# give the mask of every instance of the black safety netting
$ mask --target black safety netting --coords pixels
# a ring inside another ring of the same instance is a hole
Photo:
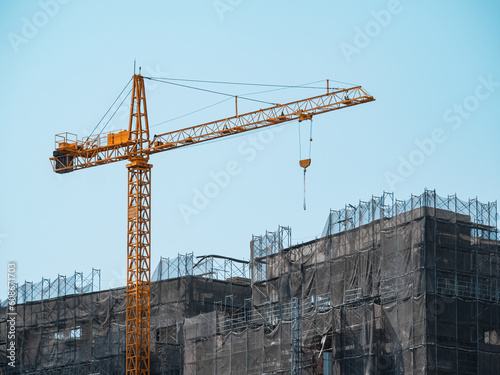
[[[496,202],[483,204],[475,199],[461,201],[456,196],[440,197],[432,190],[403,202],[396,200],[389,193],[338,211],[331,211],[322,238],[289,248],[290,229],[281,227],[276,231],[252,239],[252,274],[253,304],[257,311],[278,310],[276,322],[290,319],[283,307],[295,300],[300,301],[300,311],[291,321],[301,325],[301,341],[292,346],[301,360],[287,368],[277,363],[274,371],[297,371],[301,373],[352,374],[483,374],[500,373],[500,245],[498,239]]]
[[[126,288],[120,288],[101,292],[73,295],[16,305],[16,359],[14,368],[9,368],[6,358],[6,335],[7,329],[6,308],[2,308],[0,326],[0,373],[11,374],[124,374],[126,341],[125,327],[126,311]],[[152,283],[151,304],[151,374],[178,374],[182,372],[183,350],[183,322],[186,317],[190,317],[213,310],[216,303],[224,300],[227,295],[235,294],[235,303],[242,304],[244,299],[250,297],[250,289],[248,285],[241,285],[218,280],[192,276],[185,276]]]
[[[475,199],[463,202],[454,196],[442,198],[427,189],[422,195],[400,202],[388,193],[339,211],[331,211],[321,238],[291,247],[291,229],[286,227],[253,238],[251,244],[251,287],[244,284],[245,277],[231,271],[223,273],[230,281],[219,281],[211,277],[227,267],[214,266],[213,260],[201,259],[202,276],[186,276],[153,283],[151,315],[151,365],[153,374],[364,374],[499,374],[500,370],[500,246],[496,224],[497,212],[496,203],[481,203]],[[26,373],[123,373],[124,359],[125,289],[117,289],[106,292],[87,294],[19,305],[18,341],[22,346],[18,367]],[[198,262],[165,262],[155,275],[176,275],[185,266]],[[4,335],[0,342],[0,356],[5,352]],[[0,321],[2,336],[5,332],[6,319]],[[94,370],[100,362],[102,370]]]

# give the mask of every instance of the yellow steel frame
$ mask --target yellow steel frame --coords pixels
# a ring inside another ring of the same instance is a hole
[[[160,152],[295,120],[301,121],[310,119],[315,115],[376,100],[360,87],[355,87],[331,92],[328,86],[326,94],[239,115],[220,120],[159,135],[150,140],[144,81],[140,74],[133,76],[133,86],[128,133],[123,131],[118,134],[110,133],[78,139],[75,134],[65,133],[56,135],[55,155],[50,159],[55,172],[62,173],[128,159],[128,191],[127,290],[126,337],[126,375],[145,375],[150,373],[150,222],[151,200],[151,171],[152,165],[148,163],[149,155]]]
[[[128,197],[127,284],[126,339],[126,375],[148,375],[150,371],[150,253],[151,170],[152,165],[148,163],[148,154],[143,153],[143,148],[149,143],[149,128],[148,124],[144,82],[143,77],[139,75],[134,75],[130,114],[129,129],[128,133],[129,137],[127,145],[130,164],[127,165],[128,171]]]
[[[131,143],[128,148],[128,155],[139,153],[142,153],[143,149],[147,147],[149,143],[149,129],[145,93],[144,78],[140,75],[134,75],[130,113],[129,126],[129,140]]]
[[[146,158],[134,158],[131,163],[127,165],[128,171],[128,222],[127,287],[126,334],[126,375],[144,375],[149,374],[150,344],[150,209],[151,167]]]
[[[62,173],[128,159],[140,153],[151,154],[174,149],[228,136],[296,120],[300,121],[311,118],[315,115],[324,113],[369,102],[376,100],[360,87],[354,87],[331,92],[326,94],[275,106],[203,124],[158,135],[146,144],[144,134],[141,140],[141,151],[135,144],[139,141],[130,139],[127,143],[109,145],[101,138],[107,136],[89,137],[79,140],[73,135],[69,133],[63,133],[56,135],[55,149],[65,154],[51,158],[54,171]],[[72,158],[69,164],[65,158],[67,154]],[[146,112],[141,116],[147,120]],[[138,87],[144,88],[143,84]]]

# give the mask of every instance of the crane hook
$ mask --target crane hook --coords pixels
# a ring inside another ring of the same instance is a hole
[[[311,164],[311,159],[304,159],[299,161],[299,165],[303,168],[304,172],[304,200],[303,207],[305,211],[306,209],[306,171],[307,167]]]

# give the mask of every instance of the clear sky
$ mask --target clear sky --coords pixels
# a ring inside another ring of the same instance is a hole
[[[297,123],[291,123],[271,133],[257,133],[152,156],[152,269],[161,257],[175,257],[178,253],[217,254],[248,259],[250,236],[277,229],[278,225],[291,226],[293,242],[302,242],[320,235],[330,208],[337,209],[391,190],[401,200],[428,188],[443,196],[456,193],[463,199],[476,196],[483,202],[499,199],[500,79],[500,3],[493,1],[448,0],[332,1],[267,1],[231,0],[141,1],[13,0],[0,3],[0,101],[2,129],[0,148],[2,178],[0,188],[0,299],[6,299],[7,262],[17,261],[17,280],[38,281],[80,271],[87,273],[94,267],[102,269],[102,288],[125,285],[126,271],[126,199],[127,177],[125,162],[58,175],[53,172],[48,159],[54,149],[54,134],[65,131],[88,136],[132,75],[134,57],[146,76],[294,85],[329,79],[362,85],[378,100],[374,102],[314,117],[313,127],[312,164],[307,173],[307,211],[302,209],[303,189],[299,157]],[[146,81],[150,125],[154,125],[226,99],[224,97]],[[154,134],[234,115],[231,99],[213,108],[150,128]],[[198,191],[204,191],[230,162],[238,164],[237,171],[196,215],[184,216],[181,209],[192,205]],[[278,103],[320,93],[316,90],[281,90],[252,97]],[[242,95],[262,89],[251,87],[205,85],[201,87]],[[120,109],[106,130],[124,129],[128,126],[127,109]],[[242,110],[258,109],[261,105],[241,102]]]

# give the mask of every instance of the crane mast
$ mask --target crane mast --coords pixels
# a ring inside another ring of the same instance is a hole
[[[79,139],[74,133],[63,133],[56,135],[55,150],[51,159],[53,170],[57,173],[66,173],[81,169],[128,159],[128,208],[127,231],[127,298],[126,321],[126,375],[146,375],[150,373],[150,296],[151,292],[150,269],[151,167],[149,156],[153,154],[279,124],[296,120],[301,121],[311,119],[315,115],[376,100],[359,86],[330,92],[325,94],[238,115],[219,120],[158,135],[150,139],[145,92],[144,77],[138,74],[133,76],[133,86],[128,130],[100,134]]]
[[[149,140],[149,130],[144,82],[142,76],[134,75],[133,80],[132,98],[128,136],[133,143],[129,147],[130,163],[126,166],[128,170],[128,208],[127,231],[127,294],[126,317],[126,375],[144,375],[150,373],[150,285],[150,232],[151,190],[151,171],[152,165],[148,163],[149,155],[143,151]]]

